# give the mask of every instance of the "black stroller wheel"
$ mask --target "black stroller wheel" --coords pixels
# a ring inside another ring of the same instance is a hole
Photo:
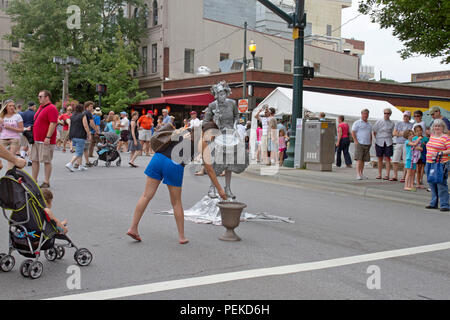
[[[35,261],[31,263],[28,269],[29,276],[31,279],[35,279],[40,278],[43,272],[43,264],[39,261]]]
[[[14,268],[15,264],[15,259],[13,256],[9,255],[5,255],[1,258],[0,263],[0,269],[5,272],[9,272]]]
[[[78,265],[83,266],[87,266],[91,263],[93,258],[92,254],[88,249],[82,248],[78,250],[77,250],[74,255],[74,258]]]
[[[109,161],[108,161],[105,163],[106,167],[110,167],[111,166],[111,162]]]
[[[119,159],[116,163],[117,167],[120,167],[121,165],[121,160]]]
[[[98,166],[98,159],[94,161],[93,164],[94,166]]]
[[[23,277],[29,277],[29,267],[33,261],[34,260],[28,259],[24,261],[23,261],[20,267],[20,272]]]
[[[45,256],[47,260],[51,261],[55,261],[57,259],[58,255],[57,249],[53,247],[45,251]]]
[[[64,247],[60,246],[58,246],[54,247],[56,248],[57,254],[57,259],[61,259],[63,258],[65,254],[65,250]]]

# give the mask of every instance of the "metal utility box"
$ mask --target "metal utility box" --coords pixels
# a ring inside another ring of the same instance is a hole
[[[326,121],[312,120],[310,121],[306,121],[305,125],[304,158],[306,165],[306,169],[309,169],[319,171],[332,171],[332,165],[334,162],[335,155],[336,125],[335,121]]]

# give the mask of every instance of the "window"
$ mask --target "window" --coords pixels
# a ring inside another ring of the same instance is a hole
[[[327,36],[331,36],[332,34],[332,26],[331,25],[327,25]]]
[[[15,40],[13,40],[11,45],[12,45],[13,48],[19,48],[20,46],[20,45],[19,41]]]
[[[194,49],[185,49],[185,61],[184,72],[187,73],[194,73]]]
[[[229,54],[227,53],[220,53],[220,61],[226,60],[229,59]]]
[[[262,62],[263,58],[261,57],[255,57],[254,63],[255,69],[260,69],[261,71],[262,67]]]
[[[314,63],[314,73],[315,73],[319,74],[320,72],[320,63]]]
[[[291,73],[292,71],[292,60],[284,60],[284,72],[286,72]]]
[[[154,0],[153,3],[153,26],[156,26],[158,23],[158,4],[156,0]]]
[[[143,75],[147,74],[148,70],[147,66],[148,60],[147,62],[148,52],[148,47],[146,46],[142,48],[142,71]]]
[[[152,47],[152,73],[156,73],[157,71],[157,44],[153,44]]]
[[[305,36],[311,36],[312,34],[312,24],[311,22],[307,22],[305,30]]]

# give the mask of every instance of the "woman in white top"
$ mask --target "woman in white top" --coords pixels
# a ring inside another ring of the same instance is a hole
[[[6,148],[9,148],[10,152],[15,155],[19,151],[20,147],[20,142],[21,134],[24,130],[22,117],[16,112],[15,102],[12,100],[6,100],[5,105],[0,112],[0,144]],[[14,166],[14,162],[9,162],[9,170]]]

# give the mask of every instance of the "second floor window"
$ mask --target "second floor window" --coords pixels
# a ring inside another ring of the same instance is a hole
[[[156,26],[158,23],[158,4],[156,0],[154,0],[153,3],[153,8],[152,6],[153,12],[153,26]]]
[[[292,60],[284,60],[284,72],[286,72],[291,73],[292,71]]]
[[[148,49],[146,46],[142,48],[142,69],[143,75],[147,74],[148,70],[147,65],[148,61],[147,60],[148,54]]]
[[[263,58],[261,57],[255,57],[254,64],[255,69],[259,69],[260,71],[262,68],[262,62]]]
[[[153,44],[152,47],[152,73],[156,73],[157,71],[157,44]]]
[[[194,49],[185,49],[185,55],[184,72],[187,73],[194,73]]]
[[[220,61],[226,60],[229,59],[229,54],[227,53],[220,53]]]

